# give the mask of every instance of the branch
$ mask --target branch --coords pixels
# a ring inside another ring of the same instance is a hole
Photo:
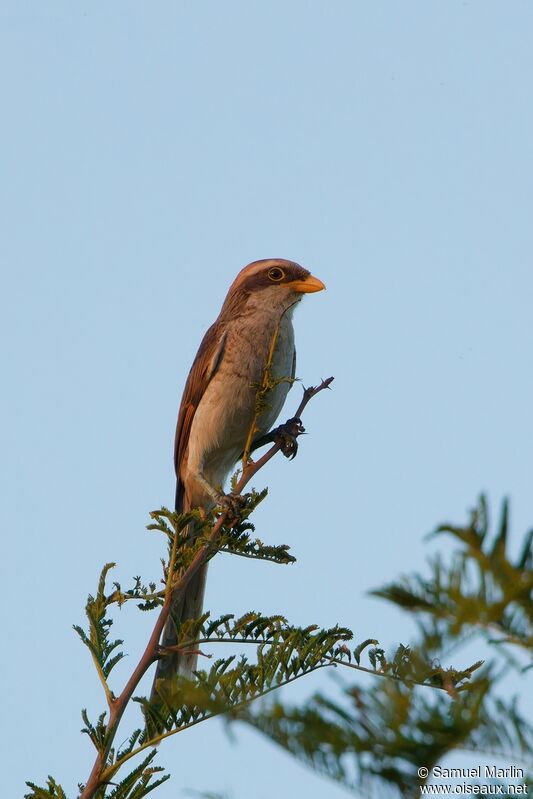
[[[234,493],[238,495],[255,474],[281,449],[281,442],[275,442],[271,448],[260,458],[256,461],[248,461],[244,467],[241,477],[236,486]],[[287,423],[300,418],[309,401],[320,392],[329,388],[335,377],[329,377],[321,382],[317,387],[312,387],[304,388],[303,396],[294,416]],[[296,431],[296,435],[300,434]]]

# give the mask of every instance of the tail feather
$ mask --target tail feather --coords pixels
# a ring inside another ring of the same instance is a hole
[[[189,619],[198,619],[202,614],[207,572],[207,563],[192,578],[184,594],[174,599],[169,616],[164,629],[160,643],[162,647],[170,647],[176,645],[178,639],[177,632],[177,625]],[[172,687],[178,674],[189,678],[197,666],[197,653],[174,653],[161,657],[158,661],[151,692],[150,701],[159,704],[159,700],[172,695]],[[176,493],[176,512],[185,512],[190,509],[190,504],[187,499],[182,481],[178,478]]]
[[[186,620],[199,618],[202,613],[207,571],[207,565],[204,565],[192,578],[183,596],[176,599],[172,606],[170,614],[165,626],[161,640],[161,647],[170,647],[176,645],[178,639],[176,625]],[[188,677],[197,666],[197,655],[185,653],[167,655],[159,659],[154,681],[154,689],[158,680],[174,678],[178,673]]]

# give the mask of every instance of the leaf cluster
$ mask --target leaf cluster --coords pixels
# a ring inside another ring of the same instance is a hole
[[[531,657],[533,652],[533,529],[525,535],[519,554],[513,560],[508,550],[509,511],[507,500],[503,504],[495,536],[490,536],[487,502],[483,496],[472,513],[468,524],[462,527],[450,524],[440,525],[432,536],[450,535],[458,545],[449,563],[440,554],[429,560],[430,576],[416,574],[407,576],[372,593],[391,602],[417,617],[422,623],[424,639],[434,648],[473,634],[480,634],[489,642],[495,644],[511,644],[519,647]]]
[[[460,747],[495,753],[514,759],[517,755],[531,759],[533,755],[533,728],[520,714],[517,709],[490,697],[490,680],[486,673],[475,680],[459,700],[452,701],[442,692],[416,692],[400,682],[385,681],[364,691],[354,686],[346,687],[340,700],[336,701],[318,693],[302,707],[291,707],[277,701],[259,711],[251,707],[241,714],[241,719],[252,725],[310,767],[352,791],[377,796],[416,796],[419,792],[418,767],[423,763],[430,771],[450,750]]]
[[[208,537],[215,524],[214,516],[195,512],[177,514],[165,508],[153,512],[149,529],[162,531],[167,536],[169,556],[163,570],[165,588],[157,592],[154,582],[145,583],[137,576],[126,590],[116,581],[109,593],[105,586],[114,563],[104,565],[95,595],[89,595],[85,610],[88,626],[75,625],[74,629],[90,653],[109,707],[92,722],[86,710],[82,710],[83,730],[96,750],[100,767],[99,787],[89,795],[103,799],[141,799],[170,776],[158,776],[162,769],[153,765],[156,744],[165,738],[220,713],[229,713],[255,698],[329,663],[338,653],[340,645],[351,637],[350,630],[338,627],[322,630],[314,626],[302,628],[292,626],[281,616],[265,616],[253,611],[237,619],[230,613],[212,621],[207,612],[199,619],[186,621],[177,625],[177,644],[166,652],[160,648],[157,657],[164,657],[176,648],[190,648],[223,643],[255,645],[255,660],[244,655],[218,659],[209,670],[197,672],[193,681],[176,677],[175,683],[163,706],[144,697],[135,697],[147,724],[132,731],[125,745],[115,749],[113,742],[117,727],[116,708],[121,696],[115,694],[108,683],[113,669],[124,656],[122,639],[111,637],[113,608],[120,608],[132,601],[142,610],[151,610],[163,607],[168,589],[172,590],[202,548],[210,548],[208,558],[220,551],[281,563],[294,561],[286,546],[271,546],[251,537],[254,528],[247,518],[267,493],[251,492],[245,499],[239,519],[233,526],[223,526],[215,543]],[[50,777],[47,787],[42,788],[30,782],[28,799],[66,799],[63,789]],[[141,759],[135,768],[116,782],[117,773],[133,758]],[[80,796],[86,796],[86,786],[80,785]],[[191,537],[187,532],[192,523],[195,535]]]
[[[164,703],[162,708],[143,698],[137,698],[150,722],[150,728],[156,730],[156,736],[179,731],[221,712],[231,713],[248,702],[317,669],[330,664],[339,654],[343,642],[351,638],[351,632],[345,628],[335,627],[324,631],[313,626],[305,628],[290,626],[282,616],[267,617],[251,612],[236,620],[228,614],[210,623],[207,619],[197,631],[196,640],[178,641],[178,648],[198,647],[204,644],[237,642],[256,645],[255,662],[250,662],[246,655],[218,659],[208,671],[202,670],[196,671],[194,680],[177,677],[170,694],[159,694]]]
[[[482,497],[465,527],[447,524],[439,526],[435,535],[450,534],[458,545],[447,560],[442,556],[429,560],[430,575],[413,574],[372,593],[396,604],[415,618],[419,633],[412,647],[399,647],[389,660],[374,641],[363,642],[362,647],[370,646],[369,659],[374,668],[395,679],[382,680],[363,692],[358,686],[346,685],[339,700],[318,693],[302,707],[276,702],[246,708],[239,716],[313,769],[354,792],[375,796],[419,796],[418,766],[424,765],[429,771],[454,749],[464,749],[520,761],[526,768],[533,769],[533,726],[524,716],[517,698],[503,699],[497,689],[508,667],[527,677],[518,663],[508,658],[506,650],[512,646],[532,657],[532,534],[527,532],[517,557],[513,558],[508,553],[508,505],[504,503],[495,535],[490,534],[486,499]],[[433,656],[476,636],[488,643],[492,658],[482,669],[480,660],[466,670],[442,669]],[[425,691],[420,684],[441,686],[445,691]]]

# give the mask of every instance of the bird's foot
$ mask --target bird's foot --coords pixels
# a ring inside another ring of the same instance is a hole
[[[281,451],[285,457],[292,459],[296,456],[298,449],[297,437],[306,432],[299,417],[294,417],[278,427],[272,432],[275,443],[279,444]]]
[[[217,503],[220,507],[222,512],[227,514],[228,522],[234,523],[238,521],[246,504],[246,497],[240,495],[230,494],[223,494],[221,493],[217,495]]]

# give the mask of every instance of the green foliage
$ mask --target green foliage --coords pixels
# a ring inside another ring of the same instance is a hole
[[[477,661],[465,669],[443,668],[436,662],[428,659],[419,650],[400,644],[389,660],[384,651],[379,645],[368,650],[368,656],[372,669],[376,673],[407,685],[414,684],[431,686],[445,690],[451,695],[455,696],[457,691],[469,689],[472,674],[483,665],[483,661]],[[370,645],[379,643],[371,638],[356,647],[353,656],[357,664],[354,668],[364,671],[369,671],[360,666],[360,658],[362,651]],[[351,665],[351,653],[344,647],[335,663],[346,665]]]
[[[133,587],[123,591],[119,582],[114,582],[115,592],[109,598],[108,603],[116,602],[119,606],[129,600],[136,600],[138,609],[145,611],[152,610],[161,605],[161,597],[156,591],[156,584],[152,581],[147,586],[142,583],[141,577],[137,576],[133,578],[134,582]]]
[[[255,727],[313,769],[354,792],[375,796],[419,796],[418,766],[423,765],[430,770],[455,748],[502,756],[533,770],[533,725],[522,715],[517,698],[503,699],[497,691],[501,680],[510,668],[527,678],[519,661],[507,657],[510,646],[533,656],[532,620],[533,614],[532,532],[527,533],[517,558],[508,555],[508,506],[504,503],[495,535],[490,536],[486,500],[482,497],[467,526],[441,525],[434,535],[450,534],[459,546],[447,561],[442,555],[429,560],[430,576],[411,575],[372,593],[398,605],[415,618],[420,635],[412,647],[399,647],[388,660],[375,640],[366,640],[353,652],[357,663],[366,649],[372,667],[388,677],[364,690],[356,686],[346,686],[339,701],[317,693],[304,707],[294,707],[277,702],[244,708],[239,718]],[[466,640],[471,644],[477,635],[488,645],[492,660],[481,670],[481,661],[464,670],[442,669],[433,658]],[[426,691],[420,684],[441,686],[446,691]]]
[[[124,643],[120,638],[113,641],[109,639],[110,629],[113,623],[112,619],[106,616],[107,607],[113,600],[105,597],[105,583],[108,572],[114,567],[115,563],[108,563],[103,568],[99,579],[97,592],[95,597],[89,595],[85,610],[89,625],[87,634],[79,625],[74,625],[75,630],[91,653],[95,667],[110,699],[112,695],[107,686],[107,680],[113,668],[125,656],[119,651],[111,657],[113,652]]]
[[[321,774],[351,790],[380,797],[386,794],[412,796],[417,795],[419,782],[417,771],[421,763],[431,770],[450,750],[459,747],[494,753],[514,759],[518,756],[531,759],[533,755],[533,728],[521,717],[516,708],[488,696],[491,684],[489,675],[485,673],[475,680],[459,701],[452,701],[442,692],[416,691],[398,682],[385,681],[364,691],[356,687],[346,688],[340,701],[334,701],[318,693],[303,707],[288,707],[277,701],[259,711],[248,708],[241,717]]]
[[[342,659],[344,643],[352,637],[350,631],[339,626],[324,630],[311,626],[304,628],[291,626],[283,616],[265,616],[252,611],[237,619],[230,613],[212,621],[208,613],[179,625],[176,648],[196,648],[226,643],[255,647],[255,659],[244,654],[216,660],[208,671],[199,670],[192,681],[177,677],[172,691],[161,708],[144,697],[134,698],[141,710],[140,720],[150,722],[133,730],[126,743],[117,749],[113,744],[124,702],[132,698],[127,684],[119,695],[112,691],[108,681],[114,667],[124,656],[121,639],[113,639],[110,634],[113,610],[132,602],[142,610],[162,610],[168,590],[179,590],[179,582],[199,552],[209,559],[219,551],[280,563],[288,563],[294,560],[285,545],[271,546],[250,538],[253,527],[247,518],[267,492],[253,492],[245,497],[240,517],[232,527],[219,524],[218,537],[213,536],[217,523],[215,517],[195,512],[178,514],[163,508],[153,513],[149,529],[162,531],[167,536],[169,557],[162,567],[166,588],[157,592],[155,582],[144,583],[139,576],[134,578],[132,587],[124,589],[117,581],[107,593],[106,583],[114,564],[106,564],[101,572],[96,593],[88,597],[86,608],[87,628],[75,625],[75,630],[90,653],[103,688],[108,707],[94,721],[82,710],[83,730],[96,750],[99,776],[94,786],[80,785],[80,797],[90,796],[99,799],[142,799],[170,776],[152,764],[157,752],[154,748],[161,740],[217,714],[235,712],[252,700],[315,670],[332,664],[336,658]],[[27,796],[67,799],[61,788],[50,777],[46,789],[27,783],[33,792]],[[170,653],[160,649],[150,656],[139,671],[139,679],[155,659]],[[124,766],[135,759],[139,762],[126,775]],[[194,537],[186,535],[190,524],[194,524]]]
[[[175,545],[175,552],[173,557],[174,571],[178,573],[183,572],[192,562],[199,551],[204,547],[208,547],[208,560],[221,552],[283,564],[294,563],[295,559],[289,552],[288,545],[266,545],[259,539],[252,539],[250,533],[255,531],[255,527],[249,520],[250,515],[269,493],[265,489],[259,493],[254,490],[244,496],[239,512],[239,519],[233,524],[224,524],[215,542],[211,539],[211,533],[216,519],[215,510],[208,514],[201,514],[197,510],[179,514],[166,508],[151,512],[153,523],[147,526],[149,530],[157,530],[162,532],[168,537],[169,562]],[[192,522],[193,535],[183,535]],[[232,484],[236,485],[237,475],[233,476]]]
[[[172,693],[160,697],[166,701],[163,711],[144,698],[137,698],[143,707],[146,718],[150,720],[150,728],[163,735],[172,731],[178,732],[220,712],[231,713],[248,702],[317,669],[328,665],[338,656],[343,642],[351,638],[351,632],[344,628],[335,627],[329,630],[320,630],[315,627],[301,628],[288,625],[282,617],[265,617],[255,613],[249,613],[234,622],[233,616],[224,616],[212,623],[205,622],[198,631],[196,641],[178,641],[178,648],[190,648],[219,642],[238,642],[256,645],[256,662],[250,662],[246,656],[218,659],[208,671],[197,670],[195,681],[176,677]]]
[[[109,793],[104,795],[110,799],[140,799],[147,796],[151,792],[170,778],[169,773],[157,779],[153,779],[155,775],[162,773],[164,768],[150,765],[156,755],[156,750],[152,750],[126,778]]]
[[[230,799],[226,794],[215,793],[211,792],[195,791],[188,791],[187,794],[198,799]]]
[[[67,799],[67,797],[61,786],[57,784],[53,778],[49,776],[47,780],[47,787],[40,787],[29,781],[26,784],[32,789],[32,793],[26,793],[24,799]]]
[[[376,639],[366,639],[350,649],[351,630],[337,625],[328,629],[292,626],[282,615],[263,615],[253,610],[237,618],[230,613],[212,620],[209,613],[177,624],[176,645],[164,649],[156,644],[174,597],[186,584],[187,575],[220,552],[282,564],[295,561],[285,545],[269,545],[252,536],[254,528],[248,517],[267,494],[253,491],[243,499],[238,518],[229,524],[221,517],[196,511],[180,514],[162,508],[152,513],[149,529],[164,533],[168,546],[168,559],[162,563],[164,588],[158,591],[156,582],[135,577],[129,589],[115,581],[109,594],[105,588],[113,563],[103,566],[95,595],[89,595],[86,606],[87,628],[74,628],[91,654],[108,705],[93,722],[83,709],[83,729],[96,751],[95,767],[86,785],[80,785],[79,799],[143,799],[171,776],[154,762],[160,742],[221,713],[253,725],[305,763],[349,789],[376,794],[412,795],[418,785],[417,767],[422,763],[429,768],[451,750],[461,746],[502,753],[533,761],[533,729],[522,716],[517,701],[505,702],[493,690],[501,670],[480,660],[465,668],[442,667],[435,656],[464,637],[479,632],[498,654],[511,645],[531,655],[533,647],[532,564],[532,533],[528,534],[518,558],[511,560],[507,552],[508,514],[505,504],[496,536],[489,536],[486,504],[483,499],[466,527],[442,526],[436,532],[451,534],[461,546],[448,563],[441,557],[430,560],[430,576],[411,575],[374,592],[413,614],[419,625],[420,639],[415,646],[398,645],[388,656]],[[252,701],[319,669],[341,667],[380,678],[367,690],[346,686],[339,701],[318,694],[303,708],[284,706],[279,700],[259,707]],[[116,695],[108,684],[114,668],[124,656],[122,639],[112,638],[113,612],[133,602],[142,611],[157,611],[153,639],[127,684]],[[157,659],[181,651],[194,651],[205,661],[220,643],[246,647],[249,652],[216,659],[208,669],[199,669],[190,680],[180,676],[153,701],[133,694],[142,676]],[[118,748],[114,742],[124,709],[131,700],[138,704],[139,724]],[[29,781],[27,799],[68,799],[51,776],[42,788]]]
[[[372,592],[420,618],[425,638],[433,640],[439,647],[468,635],[477,634],[492,644],[511,644],[519,647],[531,657],[533,653],[533,529],[526,534],[519,555],[513,560],[507,552],[508,522],[508,504],[504,501],[495,537],[490,536],[486,499],[482,497],[465,528],[448,524],[439,526],[433,535],[449,534],[460,544],[449,564],[439,554],[430,560],[430,577],[415,574]]]
[[[255,529],[251,523],[246,523],[232,529],[225,529],[221,537],[221,544],[220,551],[244,557],[255,558],[280,564],[288,564],[296,562],[296,558],[289,554],[289,547],[286,545],[267,545],[257,538],[252,541],[249,531],[254,531]]]

